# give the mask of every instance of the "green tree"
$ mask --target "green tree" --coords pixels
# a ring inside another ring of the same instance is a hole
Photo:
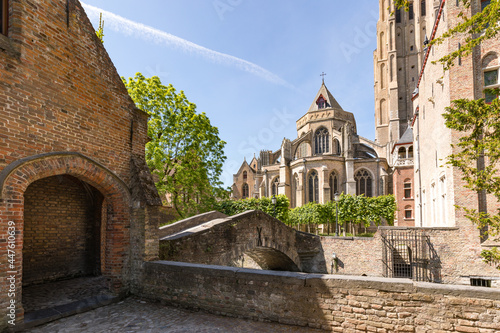
[[[464,10],[458,15],[461,20],[461,22],[447,31],[443,35],[438,37],[431,41],[431,45],[443,43],[446,39],[461,36],[465,38],[464,42],[462,43],[461,48],[446,55],[437,61],[442,64],[447,69],[451,67],[456,59],[460,57],[465,57],[471,54],[474,48],[482,42],[486,40],[495,38],[500,30],[500,0],[491,0],[488,5],[482,11],[479,7],[479,11],[473,15],[469,14],[472,2],[472,0],[461,0]],[[408,11],[411,0],[393,0],[396,8],[404,8]]]
[[[148,113],[148,136],[152,139],[146,145],[146,160],[151,172],[157,177],[156,186],[161,196],[168,194],[171,202],[180,216],[184,217],[210,210],[218,198],[224,197],[227,192],[222,186],[220,179],[224,162],[226,158],[223,150],[226,143],[220,139],[217,127],[213,126],[205,113],[197,113],[195,104],[189,102],[182,91],[178,93],[172,85],[164,86],[158,77],[146,78],[138,72],[135,77],[128,80],[122,79],[137,107]]]
[[[447,163],[459,169],[466,184],[465,187],[477,192],[480,205],[477,209],[465,207],[457,207],[464,210],[468,218],[483,230],[487,229],[487,235],[498,238],[500,231],[500,209],[494,214],[488,213],[487,208],[483,205],[487,195],[492,195],[500,203],[500,172],[499,168],[500,156],[500,100],[496,99],[490,104],[485,103],[484,99],[474,100],[461,99],[453,101],[451,106],[447,108],[443,115],[447,127],[462,133],[458,143],[454,146],[456,152],[448,156]],[[482,254],[487,262],[500,264],[500,254],[496,248],[492,250],[485,250]]]

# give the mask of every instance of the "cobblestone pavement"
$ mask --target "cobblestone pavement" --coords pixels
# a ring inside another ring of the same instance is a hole
[[[309,328],[290,326],[273,323],[266,323],[240,319],[217,316],[201,312],[195,312],[162,305],[151,301],[131,297],[123,301],[80,314],[58,320],[26,331],[36,333],[81,333],[85,332],[96,333],[116,332],[125,333],[139,332],[144,333],[166,332],[173,333],[210,333],[214,332],[257,333],[319,333],[325,331]]]
[[[107,287],[107,279],[102,276],[97,277],[84,277],[31,286],[23,287],[23,304],[25,312],[30,312],[73,302],[74,301],[84,299],[88,297],[106,294],[110,294]]]

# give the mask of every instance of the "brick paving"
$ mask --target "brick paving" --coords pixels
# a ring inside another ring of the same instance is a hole
[[[146,333],[164,332],[179,333],[187,332],[192,333],[230,332],[243,333],[319,333],[325,331],[309,328],[284,325],[273,323],[267,323],[241,319],[218,316],[202,312],[195,312],[163,305],[147,300],[131,297],[123,301],[80,314],[58,320],[26,331],[34,333],[53,333],[62,332],[81,333],[85,332],[98,333],[114,332],[127,333],[137,332]]]

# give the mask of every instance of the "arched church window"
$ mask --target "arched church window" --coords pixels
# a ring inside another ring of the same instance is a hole
[[[334,170],[330,175],[329,180],[330,192],[330,196],[331,200],[333,200],[336,193],[340,193],[339,188],[339,178],[336,172]]]
[[[245,181],[246,183],[247,179],[247,173],[245,170],[243,173],[243,181]]]
[[[321,128],[316,131],[315,136],[315,154],[319,154],[328,153],[329,151],[329,134],[327,129],[325,128]]]
[[[335,155],[341,155],[342,151],[341,150],[341,146],[339,140],[335,138],[333,141],[333,146],[335,150]]]
[[[318,174],[314,169],[309,175],[309,180],[308,184],[309,190],[309,202],[319,202],[319,187]]]
[[[364,195],[367,197],[372,197],[372,178],[370,174],[367,170],[361,170],[356,173],[355,177],[356,185],[356,195]]]
[[[242,198],[248,198],[249,196],[249,187],[247,183],[245,183],[244,185],[243,183],[242,192]]]
[[[280,177],[279,176],[275,178],[274,179],[272,183],[272,195],[278,195],[278,186],[280,181]]]

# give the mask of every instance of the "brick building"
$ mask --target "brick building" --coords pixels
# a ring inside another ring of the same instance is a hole
[[[110,288],[116,293],[127,293],[143,260],[156,258],[158,250],[157,227],[157,208],[161,203],[144,160],[144,149],[147,138],[147,115],[135,107],[115,68],[78,1],[46,1],[0,0],[0,181],[0,288],[3,292],[0,296],[0,331],[7,326],[7,306],[14,302],[18,321],[22,322],[23,314],[22,288],[28,285],[81,276],[100,275],[108,278]],[[4,291],[15,288],[15,296]],[[16,278],[10,282],[5,278],[12,275]]]

